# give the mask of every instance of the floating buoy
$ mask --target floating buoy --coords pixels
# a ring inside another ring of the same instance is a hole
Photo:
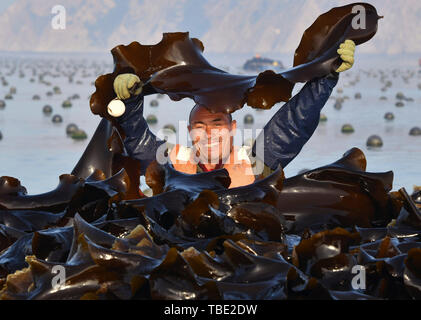
[[[80,129],[77,129],[76,131],[71,134],[71,138],[75,140],[83,140],[87,138],[87,135],[85,131]]]
[[[361,99],[362,96],[361,93],[356,93],[354,97],[356,99]]]
[[[150,106],[153,107],[157,107],[159,104],[157,100],[153,100],[150,102]]]
[[[70,108],[72,106],[72,102],[71,104],[70,100],[66,100],[62,103],[62,107],[65,108]]]
[[[66,130],[66,134],[68,135],[72,135],[74,133],[79,129],[77,125],[73,123],[71,123],[67,125]]]
[[[32,100],[40,100],[40,96],[38,95],[34,95],[32,98]]]
[[[385,119],[389,121],[394,120],[394,114],[390,112],[388,112],[384,115],[384,119]]]
[[[254,117],[250,114],[246,114],[243,121],[245,125],[246,124],[253,124],[254,122]]]
[[[327,120],[327,116],[324,114],[320,114],[319,122],[326,122]]]
[[[398,92],[396,95],[396,99],[401,100],[405,99],[405,97],[403,93],[402,92]]]
[[[16,87],[11,87],[9,91],[11,94],[16,94],[16,91],[17,93]]]
[[[343,93],[343,89],[342,88],[338,88],[337,91],[337,93],[342,94]]]
[[[0,100],[0,109],[4,109],[6,105],[5,101],[4,100]]]
[[[48,96],[52,96],[53,94],[53,92],[49,91],[45,94]]]
[[[170,130],[174,132],[175,133],[176,133],[176,129],[174,125],[170,124],[168,124],[164,126],[163,129]]]
[[[71,99],[76,100],[76,99],[80,99],[80,98],[79,94],[74,94],[71,98]]]
[[[420,136],[421,134],[421,128],[417,127],[414,127],[410,130],[409,135],[414,136]]]
[[[340,110],[342,107],[342,102],[339,100],[337,100],[334,105],[334,107],[336,110]]]
[[[58,86],[54,86],[53,88],[53,92],[56,94],[61,94],[61,90]]]
[[[61,116],[59,115],[54,115],[52,118],[52,122],[55,123],[61,123],[63,121]]]
[[[367,147],[369,147],[378,148],[383,146],[383,142],[380,136],[376,135],[373,135],[368,138],[366,143]]]
[[[354,131],[354,129],[352,125],[350,124],[344,124],[342,127],[341,131],[343,132],[341,133],[347,133],[345,134],[353,133]]]
[[[52,112],[53,111],[51,106],[49,105],[45,105],[43,108],[43,113],[47,115],[50,115]]]
[[[5,95],[5,99],[8,100],[14,99],[13,98],[13,96],[9,93]]]
[[[388,99],[387,98],[386,96],[382,96],[381,95],[380,100],[384,101]]]
[[[404,103],[400,101],[396,102],[395,106],[398,107],[403,107],[404,105]]]
[[[0,140],[2,140],[3,136],[1,130],[0,133]]]
[[[157,123],[158,121],[157,117],[154,115],[148,115],[146,119],[146,121],[147,123],[152,125]]]

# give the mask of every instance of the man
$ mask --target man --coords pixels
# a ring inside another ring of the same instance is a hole
[[[343,62],[336,71],[326,76],[312,80],[305,84],[301,91],[281,107],[266,125],[253,146],[253,153],[264,162],[264,170],[260,176],[267,176],[280,165],[284,168],[292,160],[296,157],[304,145],[311,137],[318,125],[321,110],[327,101],[338,80],[338,74],[351,68],[354,62],[355,43],[350,40],[346,40],[337,51]],[[190,174],[224,168],[228,171],[231,179],[230,188],[247,185],[255,181],[256,175],[256,162],[252,163],[243,148],[236,148],[233,144],[233,138],[236,128],[236,122],[232,120],[231,115],[224,113],[212,113],[205,106],[197,105],[190,112],[188,130],[193,143],[192,148],[180,145],[172,146],[169,155],[170,160],[176,170]],[[140,78],[133,74],[120,74],[114,81],[114,89],[118,99],[123,100],[126,107],[123,115],[109,111],[116,119],[125,132],[126,136],[124,143],[130,156],[137,159],[141,162],[141,167],[144,172],[150,162],[156,159],[156,154],[165,146],[163,141],[158,140],[150,131],[143,116],[143,98]],[[256,145],[263,146],[263,152],[257,152]]]

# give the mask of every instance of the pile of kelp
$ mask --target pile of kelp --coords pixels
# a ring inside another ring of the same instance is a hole
[[[28,195],[17,179],[10,177],[0,177],[0,298],[5,299],[379,299],[421,299],[421,190],[410,196],[403,189],[391,193],[393,173],[367,173],[366,160],[361,150],[351,149],[335,163],[286,179],[281,168],[266,178],[244,187],[227,189],[230,179],[225,169],[193,175],[187,175],[176,171],[169,165],[150,164],[145,179],[155,194],[151,198],[140,194],[136,163],[123,154],[121,137],[104,118],[72,174],[60,176],[58,188],[46,194]],[[357,265],[364,267],[365,287],[353,288],[353,268]],[[57,265],[65,272],[64,281],[57,281]],[[80,178],[90,170],[94,170],[87,178]]]

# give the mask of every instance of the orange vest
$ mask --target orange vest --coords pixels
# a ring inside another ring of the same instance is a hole
[[[230,155],[230,161],[228,161],[223,166],[228,172],[231,179],[231,183],[229,188],[233,188],[248,185],[255,181],[255,177],[253,173],[252,166],[245,150],[241,148],[234,147]],[[170,159],[173,165],[176,170],[188,174],[197,174],[197,164],[194,160],[193,150],[178,144],[170,151]]]

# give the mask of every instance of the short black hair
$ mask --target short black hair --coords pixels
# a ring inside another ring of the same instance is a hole
[[[202,105],[196,104],[191,110],[189,116],[189,125],[191,122],[191,117],[193,113],[194,110],[200,107],[205,107]],[[232,116],[231,113],[226,113],[228,116],[229,122],[231,123],[233,119],[232,120]]]

